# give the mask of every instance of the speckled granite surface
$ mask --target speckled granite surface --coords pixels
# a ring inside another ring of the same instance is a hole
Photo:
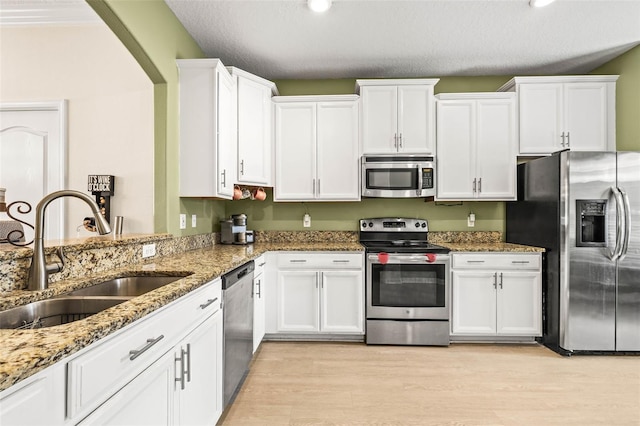
[[[160,274],[165,273],[192,274],[170,284],[79,321],[64,325],[34,330],[0,330],[0,391],[53,364],[167,304],[241,264],[269,251],[363,251],[355,232],[287,232],[256,234],[256,244],[244,246],[214,244],[218,235],[212,234],[174,238],[169,235],[129,236],[118,239],[99,237],[95,240],[78,242],[69,247],[68,252],[76,252],[73,262],[91,262],[102,265],[87,275],[86,269],[70,267],[74,275],[61,276],[44,291],[34,292],[14,288],[0,296],[0,310],[61,294],[121,275],[134,274]],[[476,242],[464,233],[434,233],[431,241],[458,251],[544,251],[540,249],[500,242],[500,233],[495,233],[477,234]],[[0,266],[14,262],[25,268],[29,260],[31,249],[16,249],[15,253],[0,255]],[[149,242],[157,242],[157,255],[143,262],[139,254],[141,245]],[[98,249],[105,249],[107,253],[100,253]]]

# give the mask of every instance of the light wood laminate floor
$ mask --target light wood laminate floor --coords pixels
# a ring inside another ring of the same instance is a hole
[[[455,344],[447,347],[368,346],[356,343],[263,342],[244,384],[233,405],[227,409],[220,424],[227,425],[534,425],[640,425],[640,356],[581,356],[563,357],[539,345]]]

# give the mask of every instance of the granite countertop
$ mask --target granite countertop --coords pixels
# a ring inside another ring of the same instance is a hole
[[[39,292],[18,290],[6,297],[0,298],[0,310],[47,298],[113,278],[132,273],[145,275],[166,274],[189,275],[174,282],[84,319],[63,325],[33,330],[0,330],[0,392],[9,387],[154,311],[236,267],[269,251],[364,251],[363,247],[356,241],[336,242],[311,242],[288,241],[257,243],[245,246],[227,245],[217,245],[152,259],[145,262],[110,270],[106,273],[89,278],[75,278],[51,283],[47,291]],[[541,252],[545,250],[538,248],[498,242],[452,242],[436,242],[454,251]]]

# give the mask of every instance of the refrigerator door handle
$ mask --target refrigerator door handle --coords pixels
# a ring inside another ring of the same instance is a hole
[[[627,194],[625,190],[619,187],[618,190],[621,194],[624,206],[624,230],[622,246],[620,255],[618,260],[623,260],[628,250],[629,241],[631,230],[631,209],[629,199]]]
[[[623,197],[618,187],[610,187],[616,201],[616,242],[615,249],[611,252],[609,256],[611,260],[616,261],[621,257],[623,249],[623,236],[626,231],[625,223],[622,219],[625,209]]]

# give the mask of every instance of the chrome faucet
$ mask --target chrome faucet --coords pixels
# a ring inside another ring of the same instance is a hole
[[[86,202],[91,209],[96,220],[96,225],[98,233],[102,235],[110,233],[111,229],[107,220],[103,217],[97,204],[91,197],[79,191],[67,190],[60,190],[47,195],[37,204],[36,208],[35,229],[33,255],[29,271],[28,282],[28,290],[45,290],[48,286],[48,277],[50,273],[56,273],[63,270],[64,264],[63,253],[60,247],[57,252],[61,262],[47,264],[44,253],[44,217],[45,211],[50,202],[56,199],[69,196],[78,198]]]

